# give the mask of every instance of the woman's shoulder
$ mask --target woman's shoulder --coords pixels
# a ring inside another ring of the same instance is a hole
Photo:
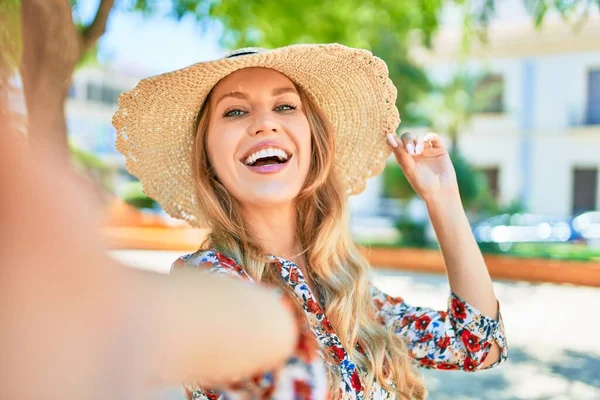
[[[237,262],[235,259],[213,249],[203,249],[189,254],[183,255],[176,260],[172,266],[172,271],[186,267],[199,268],[213,273],[236,276],[236,277],[248,280],[252,280],[251,278]]]

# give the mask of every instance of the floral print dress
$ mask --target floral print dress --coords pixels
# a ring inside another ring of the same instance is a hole
[[[361,399],[388,400],[395,399],[395,395],[384,389],[376,381],[372,383],[372,392],[368,397],[364,391],[363,376],[346,351],[324,313],[324,307],[313,295],[299,267],[291,261],[271,255],[270,259],[274,262],[283,281],[291,287],[303,306],[305,319],[299,322],[300,327],[308,322],[308,329],[301,329],[301,337],[296,354],[279,370],[221,390],[209,390],[193,385],[185,387],[188,400],[257,398],[262,399],[326,399],[328,391],[323,357],[314,356],[320,351],[310,345],[315,337],[321,350],[329,352],[342,378],[338,399]],[[377,311],[376,316],[381,323],[392,329],[405,340],[410,355],[421,367],[448,370],[461,369],[468,372],[480,369],[494,342],[501,348],[501,359],[487,368],[492,367],[506,360],[508,353],[501,316],[496,321],[486,316],[452,293],[449,300],[448,311],[441,311],[408,305],[402,298],[389,296],[371,285],[371,295]],[[215,251],[199,251],[179,258],[173,265],[173,269],[186,266],[203,268],[214,273],[229,275],[255,282],[235,260]]]

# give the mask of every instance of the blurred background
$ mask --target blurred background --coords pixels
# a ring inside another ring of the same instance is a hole
[[[501,368],[472,375],[458,372],[425,372],[432,399],[600,399],[600,181],[600,0],[428,0],[395,2],[382,0],[279,1],[223,0],[67,0],[28,1],[0,0],[0,102],[0,106],[12,111],[17,128],[25,132],[28,120],[56,128],[38,130],[88,181],[105,213],[105,232],[115,258],[131,266],[166,273],[177,256],[195,250],[206,233],[167,216],[156,202],[145,196],[139,182],[125,170],[123,157],[114,149],[115,132],[110,122],[120,93],[132,89],[142,78],[222,56],[230,49],[245,46],[276,47],[294,43],[335,42],[368,49],[386,61],[398,92],[397,106],[403,119],[398,133],[435,131],[445,136],[457,173],[462,199],[493,278],[505,321],[512,360]],[[444,309],[449,291],[435,237],[423,202],[416,196],[392,156],[384,173],[370,180],[364,193],[351,198],[353,235],[375,266],[375,280],[383,290],[416,304]],[[40,122],[35,116],[43,110],[53,116]]]

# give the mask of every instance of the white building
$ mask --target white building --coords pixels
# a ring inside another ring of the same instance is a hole
[[[549,16],[540,31],[534,30],[532,17],[519,18],[514,21],[500,21],[490,26],[489,41],[485,46],[475,43],[469,57],[463,60],[468,67],[489,72],[491,78],[502,83],[503,91],[490,111],[476,116],[469,127],[463,131],[459,141],[460,150],[472,164],[486,172],[492,190],[503,205],[519,198],[530,212],[563,216],[587,210],[600,209],[600,66],[600,16],[591,16],[577,33],[574,28],[557,17]],[[449,27],[438,34],[432,50],[417,49],[414,54],[436,80],[444,81],[454,73],[458,64],[461,34],[459,29]],[[366,193],[354,200],[355,208],[360,209],[370,204],[375,204],[380,188],[380,177],[370,181]]]
[[[112,116],[117,109],[117,99],[119,94],[133,88],[139,81],[141,77],[139,73],[129,73],[122,70],[115,70],[104,67],[81,68],[74,74],[66,107],[67,121],[70,139],[79,147],[92,152],[99,156],[106,162],[118,167],[124,166],[124,159],[115,149],[116,132],[111,123]]]
[[[499,112],[478,115],[461,138],[459,146],[469,160],[479,167],[487,168],[492,188],[496,190],[501,201],[507,202],[520,197],[530,211],[543,214],[566,215],[592,209],[600,209],[600,78],[600,18],[589,19],[578,33],[573,32],[573,28],[561,20],[552,18],[547,21],[541,31],[535,31],[530,21],[497,25],[490,30],[490,44],[475,49],[469,60],[471,65],[476,65],[489,71],[505,83]],[[434,74],[440,76],[449,73],[455,64],[451,57],[452,48],[456,49],[456,38],[441,34],[435,51],[423,59]]]

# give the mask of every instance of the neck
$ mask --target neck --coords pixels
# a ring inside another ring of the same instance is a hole
[[[270,254],[275,255],[293,261],[302,250],[296,232],[296,213],[295,206],[291,203],[280,207],[258,208],[245,208],[243,213],[244,219],[253,235],[259,242],[265,251]]]

